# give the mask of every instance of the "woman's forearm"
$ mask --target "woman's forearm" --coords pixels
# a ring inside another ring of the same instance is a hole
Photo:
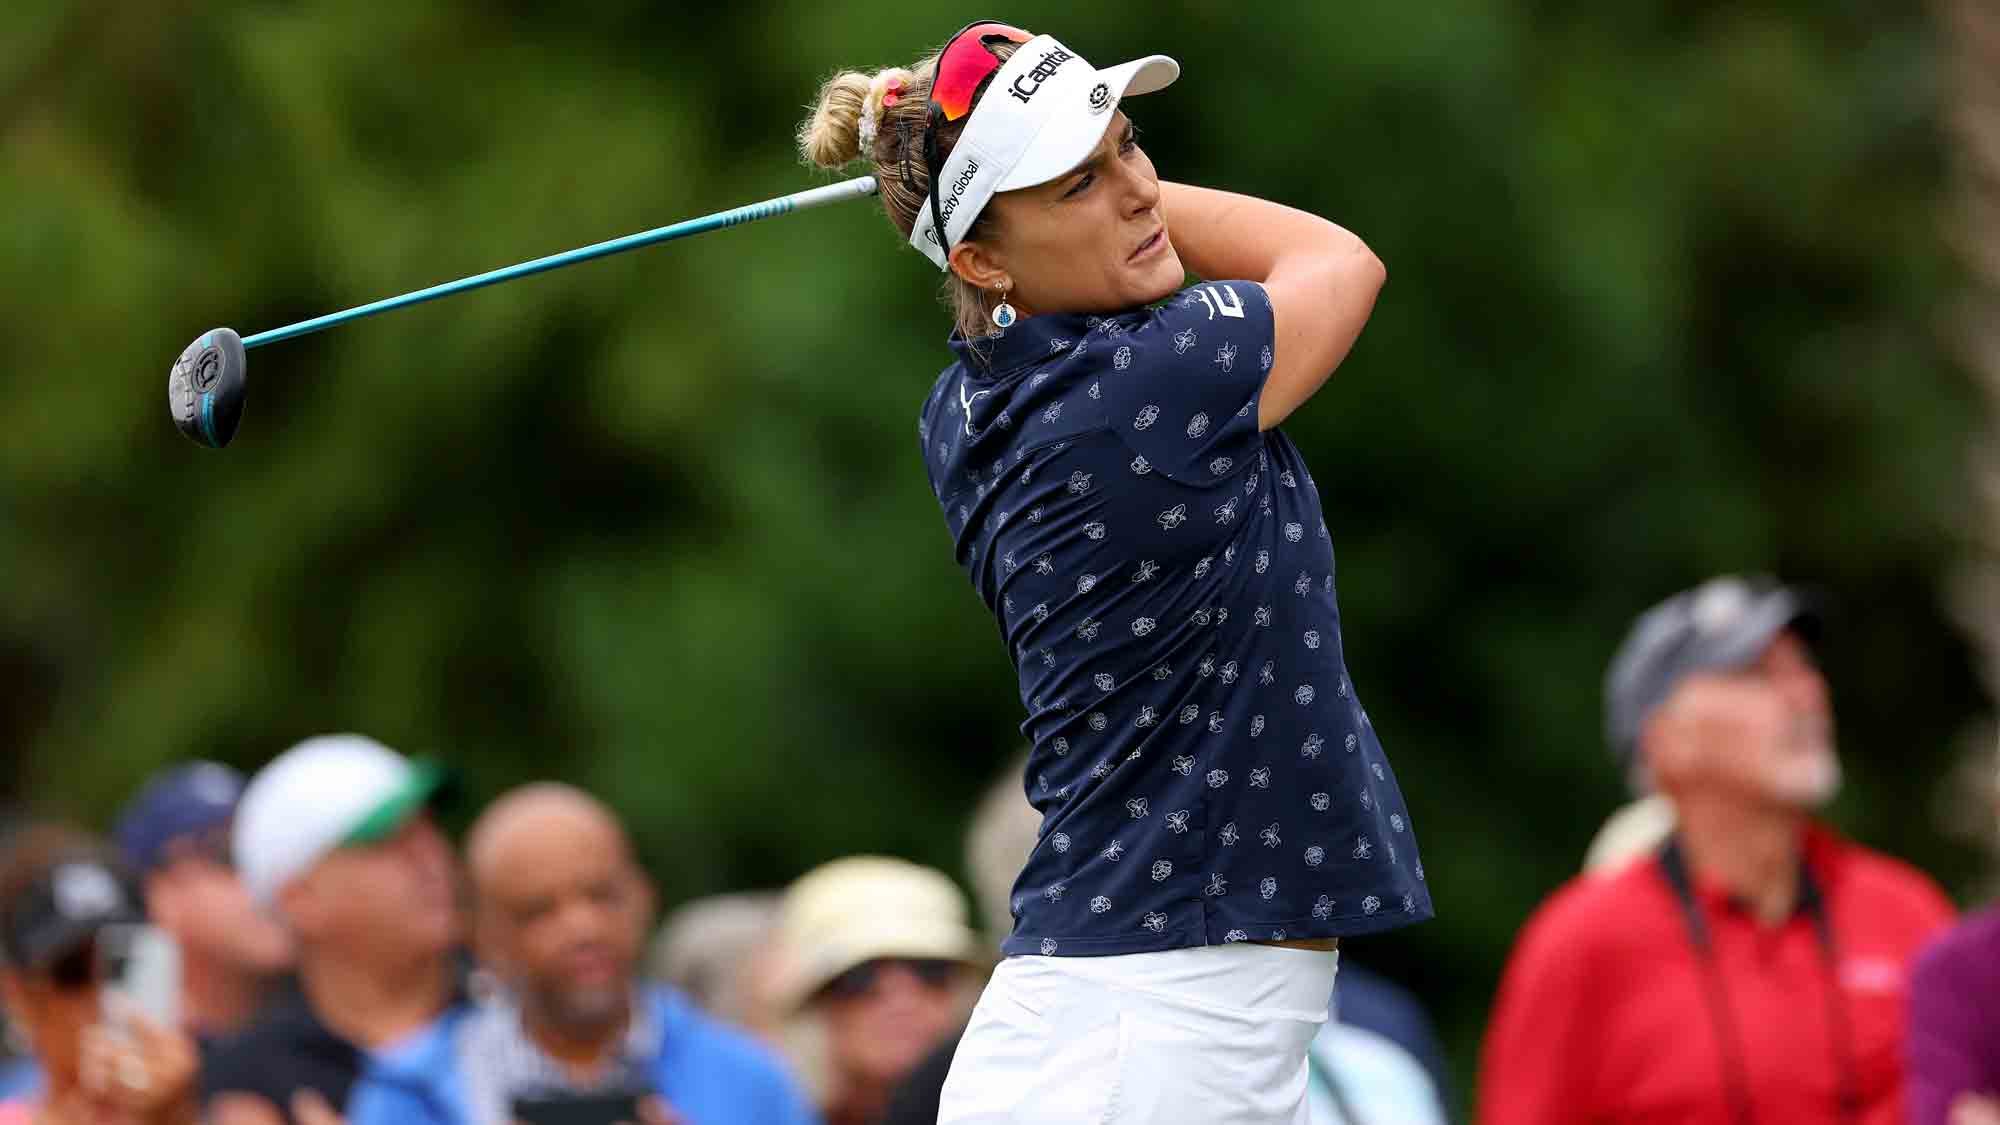
[[[1345,259],[1373,256],[1360,238],[1331,221],[1288,206],[1237,193],[1163,181],[1161,206],[1173,245],[1186,269],[1206,279],[1237,278],[1266,283],[1290,269],[1310,269]]]
[[[1330,221],[1286,206],[1238,194],[1163,181],[1160,208],[1184,267],[1208,280],[1237,279],[1261,283],[1272,306],[1274,358],[1258,402],[1259,426],[1267,431],[1285,421],[1295,409],[1313,396],[1344,359],[1367,321],[1387,274],[1380,261],[1358,237]]]

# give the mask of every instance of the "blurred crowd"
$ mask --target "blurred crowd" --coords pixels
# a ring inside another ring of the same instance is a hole
[[[965,829],[970,896],[943,873],[892,856],[846,856],[802,873],[787,887],[661,905],[618,817],[600,797],[552,780],[522,786],[477,809],[456,844],[433,817],[459,799],[448,764],[404,755],[362,734],[303,740],[246,777],[214,761],[175,764],[135,792],[104,835],[27,815],[0,836],[0,986],[8,1047],[0,1068],[0,1125],[97,1123],[703,1125],[929,1125],[963,1024],[1010,921],[1013,883],[1042,826],[1023,793],[1024,760],[1004,771]],[[1610,815],[1578,874],[1524,923],[1496,996],[1479,1069],[1475,1116],[1494,1125],[1609,1122],[2000,1123],[2000,912],[1964,919],[1924,873],[1835,832],[1817,815],[1842,784],[1830,693],[1815,661],[1822,621],[1810,599],[1787,586],[1723,577],[1678,595],[1640,615],[1606,672],[1606,742],[1635,799]],[[1431,1023],[1410,992],[1347,958],[1310,1057],[1313,1120],[1331,1125],[1444,1123],[1457,1103]]]

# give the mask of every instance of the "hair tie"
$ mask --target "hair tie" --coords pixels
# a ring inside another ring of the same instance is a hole
[[[892,68],[878,73],[871,81],[863,101],[859,118],[859,144],[863,155],[870,155],[878,134],[880,119],[883,110],[898,103],[912,74],[907,70]]]

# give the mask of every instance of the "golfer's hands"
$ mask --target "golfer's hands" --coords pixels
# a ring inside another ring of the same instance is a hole
[[[84,1029],[79,1040],[78,1073],[83,1093],[92,1105],[93,1120],[108,1125],[195,1125],[200,1115],[196,1087],[198,1055],[192,1039],[177,1030],[163,1028],[138,1012],[126,1012],[116,1026],[100,1024]]]
[[[2000,1100],[1990,1096],[1971,1094],[1963,1094],[1953,1102],[1948,1119],[1948,1125],[2000,1125]]]

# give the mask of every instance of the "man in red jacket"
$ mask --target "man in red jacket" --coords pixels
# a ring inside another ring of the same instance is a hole
[[[1671,799],[1678,830],[1662,851],[1613,875],[1573,880],[1540,908],[1521,933],[1498,994],[1480,1069],[1480,1121],[1486,1125],[1545,1125],[1658,1122],[1729,1125],[1889,1125],[1901,1122],[1903,1013],[1908,965],[1919,946],[1953,918],[1953,909],[1929,878],[1901,863],[1841,839],[1811,818],[1840,784],[1827,689],[1805,642],[1817,635],[1817,619],[1790,589],[1722,577],[1670,599],[1640,617],[1614,660],[1607,681],[1607,728],[1614,749],[1633,774]]]

